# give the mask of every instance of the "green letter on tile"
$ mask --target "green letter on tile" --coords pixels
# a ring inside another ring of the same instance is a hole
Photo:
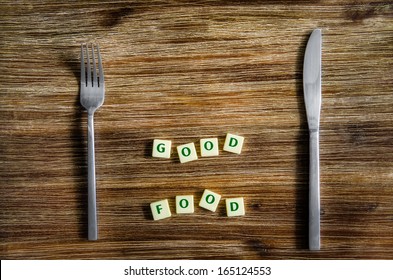
[[[215,197],[211,194],[210,194],[206,196],[206,202],[209,204],[213,204],[215,200]]]
[[[210,141],[208,141],[204,143],[204,148],[208,151],[212,150],[214,146],[214,144]]]
[[[230,205],[230,210],[233,211],[237,211],[239,208],[239,204],[236,202],[231,202]]]
[[[229,144],[230,147],[234,147],[237,146],[238,142],[239,141],[235,138],[231,138]]]
[[[186,157],[190,156],[191,152],[190,148],[186,147],[184,147],[181,151],[182,155],[185,157]]]
[[[161,204],[157,204],[159,205],[156,205],[156,209],[158,214],[160,214],[162,209]]]
[[[157,145],[157,151],[161,153],[164,153],[165,151],[165,144],[163,143],[161,143]]]
[[[189,205],[189,203],[187,199],[181,199],[179,202],[179,206],[182,208],[187,208]]]

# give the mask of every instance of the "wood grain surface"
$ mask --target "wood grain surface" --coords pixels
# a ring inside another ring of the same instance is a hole
[[[0,258],[5,259],[393,259],[393,1],[332,0],[328,1],[110,1],[18,1],[2,0],[0,7]],[[320,148],[321,158],[321,252],[311,252],[307,249],[308,205],[308,134],[302,88],[303,57],[308,36],[315,27],[323,31],[323,70]],[[99,241],[87,242],[87,114],[79,104],[80,43],[96,41],[100,45],[106,79],[106,100],[95,116],[97,189],[99,224]],[[204,137],[219,137],[221,156],[180,164],[174,147],[171,160],[151,158],[152,141],[156,138],[172,140],[174,146],[197,141]],[[149,208],[150,202],[168,198],[173,212],[175,195],[194,194],[197,209],[192,215],[176,215],[161,221],[153,221]],[[243,196],[245,201],[246,216],[226,218],[224,202],[214,214],[197,206],[204,188],[216,191],[224,198]],[[243,152],[239,155],[223,152],[222,145],[227,131],[246,137]]]

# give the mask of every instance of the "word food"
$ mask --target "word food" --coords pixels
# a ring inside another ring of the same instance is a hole
[[[154,221],[155,220],[159,220],[171,217],[171,211],[169,205],[168,198],[163,200],[157,201],[150,204],[150,206]],[[226,211],[228,217],[241,216],[245,215],[244,200],[242,196],[237,198],[229,198],[225,199],[226,203]],[[221,195],[218,194],[206,189],[203,194],[199,203],[199,206],[210,211],[215,212],[219,203],[221,199]],[[185,214],[194,213],[194,199],[193,195],[184,195],[180,196],[176,196],[176,214]]]

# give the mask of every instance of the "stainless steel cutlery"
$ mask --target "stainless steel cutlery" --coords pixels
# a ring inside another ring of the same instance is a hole
[[[319,156],[319,136],[321,101],[321,66],[322,44],[322,34],[320,29],[315,29],[310,36],[307,45],[304,58],[303,73],[303,84],[305,104],[309,131],[309,150],[310,154],[309,165],[309,250],[320,250],[320,179]]]
[[[98,240],[97,217],[96,188],[95,161],[94,134],[94,112],[104,103],[105,87],[104,76],[99,46],[92,44],[81,44],[81,67],[80,90],[80,101],[83,107],[87,110],[88,116],[88,240]]]

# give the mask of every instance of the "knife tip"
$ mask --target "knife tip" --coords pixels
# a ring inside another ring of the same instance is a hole
[[[322,31],[322,29],[320,28],[316,28],[318,29],[314,29],[312,33],[315,33],[321,35]]]

